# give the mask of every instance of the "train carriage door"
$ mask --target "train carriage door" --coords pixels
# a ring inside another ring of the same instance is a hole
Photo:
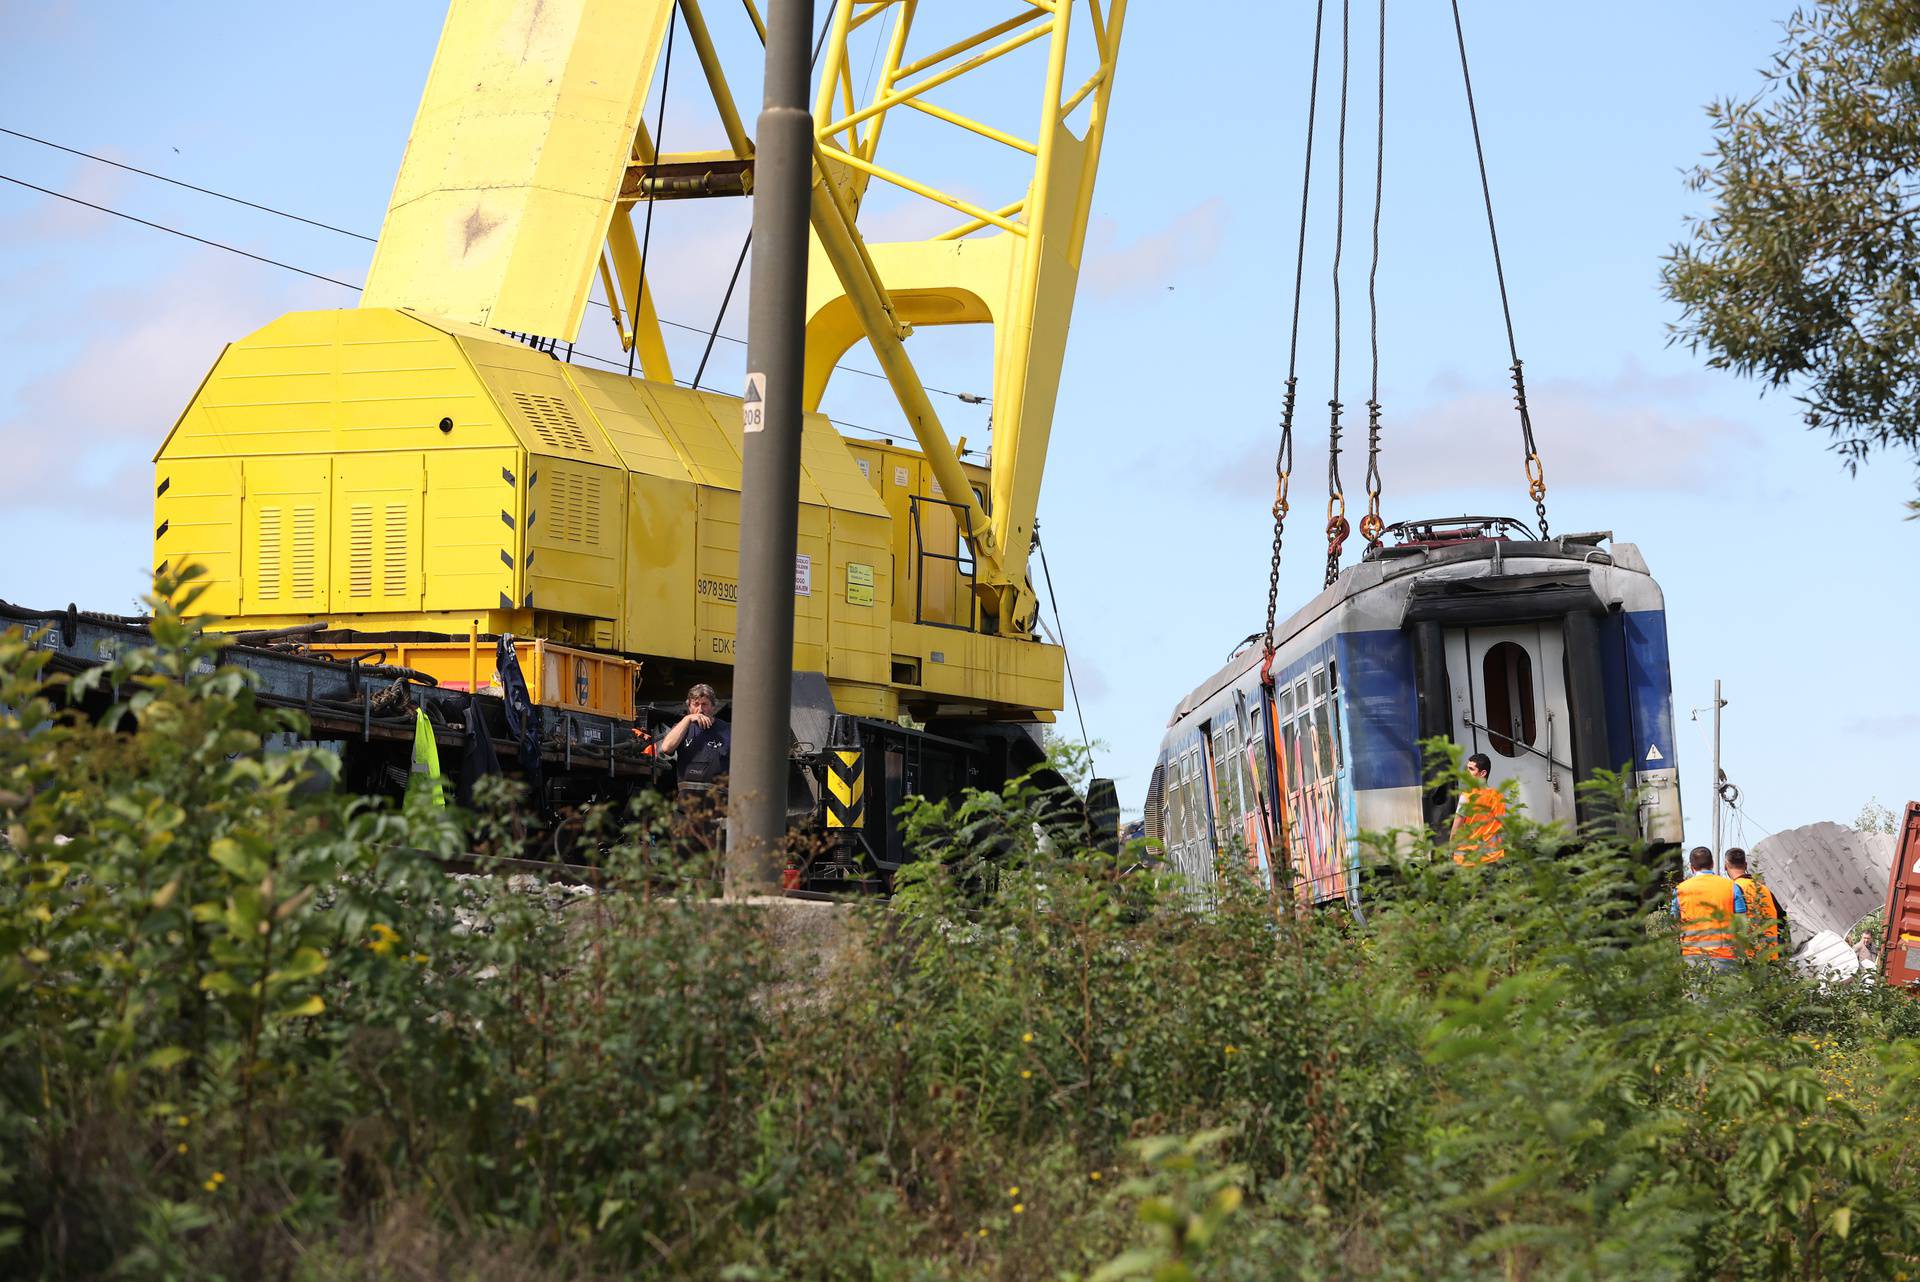
[[[1519,799],[1529,817],[1537,821],[1575,822],[1575,781],[1562,631],[1557,622],[1448,630],[1446,636],[1447,669],[1452,699],[1452,737],[1464,753],[1483,752],[1491,759],[1494,784],[1517,779]]]

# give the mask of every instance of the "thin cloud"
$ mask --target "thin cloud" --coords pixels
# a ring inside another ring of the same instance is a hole
[[[1889,738],[1899,738],[1920,734],[1920,713],[1906,713],[1856,719],[1846,726],[1847,734]]]
[[[1693,380],[1649,377],[1632,366],[1611,380],[1556,379],[1528,388],[1532,420],[1549,483],[1556,491],[1682,491],[1700,488],[1725,475],[1730,454],[1759,440],[1750,426],[1693,407]],[[1397,413],[1389,405],[1382,419],[1382,475],[1386,489],[1407,497],[1477,489],[1521,473],[1520,428],[1512,399],[1505,389],[1484,388],[1455,391],[1439,400]],[[1271,483],[1272,441],[1250,443],[1215,472],[1214,483],[1247,492],[1264,491]],[[1365,410],[1348,418],[1342,471],[1364,469]],[[1458,387],[1444,375],[1437,387]]]
[[[97,511],[124,503],[145,504],[147,463],[225,345],[293,307],[337,304],[337,291],[282,285],[274,275],[205,253],[165,279],[143,288],[103,290],[91,297],[89,311],[99,318],[95,334],[70,361],[24,384],[17,393],[15,411],[0,423],[0,436],[9,442],[10,467],[0,474],[0,499],[39,506]]]
[[[1225,199],[1215,196],[1177,215],[1163,229],[1140,236],[1125,245],[1115,245],[1115,225],[1110,219],[1096,219],[1091,234],[1093,243],[1082,272],[1082,283],[1096,296],[1110,298],[1142,294],[1167,285],[1177,276],[1209,263],[1217,254],[1223,241],[1226,221]]]

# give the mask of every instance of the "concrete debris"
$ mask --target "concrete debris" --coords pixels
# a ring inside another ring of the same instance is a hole
[[[1827,931],[1843,938],[1854,926],[1883,906],[1894,853],[1894,838],[1891,834],[1862,833],[1838,823],[1822,822],[1779,832],[1759,842],[1749,853],[1755,870],[1781,901],[1797,940]]]
[[[1841,935],[1829,930],[1821,930],[1796,951],[1791,960],[1793,965],[1804,973],[1817,978],[1830,979],[1845,979],[1858,974],[1864,966],[1856,951]]]

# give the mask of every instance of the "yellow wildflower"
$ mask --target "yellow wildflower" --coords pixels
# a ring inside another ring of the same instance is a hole
[[[1088,1178],[1093,1181],[1100,1181],[1103,1177],[1102,1172],[1098,1170],[1090,1171]]]
[[[1023,1203],[1016,1202],[1011,1209],[1013,1214],[1018,1215],[1024,1213],[1025,1208]]]
[[[189,1146],[186,1142],[181,1142],[176,1145],[176,1152],[183,1155],[189,1151]]]
[[[1029,1031],[1022,1034],[1022,1043],[1030,1043],[1034,1041],[1035,1036],[1033,1032]]]
[[[1032,1074],[1031,1070],[1024,1069],[1020,1071],[1020,1077],[1023,1079],[1027,1079],[1031,1078]]]
[[[190,1125],[190,1117],[183,1115],[175,1117],[175,1125],[182,1127],[186,1127]]]
[[[1010,1186],[1007,1190],[1007,1196],[1010,1198],[1018,1197],[1020,1193],[1020,1186]]]
[[[989,1229],[984,1226],[977,1229],[977,1236],[983,1238],[989,1235]]]
[[[1226,1044],[1224,1047],[1224,1053],[1229,1056],[1238,1053],[1237,1048],[1231,1044]]]
[[[381,923],[377,923],[372,926],[373,937],[368,943],[368,947],[377,954],[384,954],[390,951],[399,938],[399,934],[389,926]]]
[[[219,1187],[219,1183],[212,1179],[205,1180],[202,1186],[204,1190],[210,1193],[217,1192]]]
[[[211,1178],[216,1185],[224,1183],[226,1178],[222,1172],[214,1171]]]

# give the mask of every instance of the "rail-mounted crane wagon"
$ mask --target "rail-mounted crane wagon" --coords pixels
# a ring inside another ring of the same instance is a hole
[[[686,385],[671,366],[644,264],[673,251],[635,229],[648,201],[733,199],[752,194],[756,157],[699,0],[453,0],[358,308],[289,314],[226,347],[159,450],[155,463],[155,567],[205,566],[203,609],[233,631],[295,635],[311,654],[368,658],[431,675],[442,689],[492,685],[497,637],[539,642],[534,703],[604,723],[619,744],[695,680],[730,689],[740,508],[742,398]],[[892,868],[904,858],[892,815],[902,795],[993,784],[1038,760],[1039,730],[1062,704],[1062,651],[1037,633],[1037,599],[1028,571],[1037,502],[1124,17],[1125,0],[932,6],[909,0],[839,0],[823,33],[814,121],[803,470],[795,582],[793,821],[839,837],[832,865]],[[992,326],[992,446],[985,467],[962,462],[906,349],[917,326]],[[676,20],[696,57],[727,145],[699,152],[658,151],[642,111]],[[817,410],[839,361],[864,339],[890,385],[918,448],[844,438]],[[952,225],[924,239],[869,243],[860,218],[876,180],[951,215]],[[604,309],[635,374],[569,360],[590,301]],[[907,118],[950,131],[956,146],[881,152]],[[549,768],[550,800],[606,791]],[[852,53],[878,34],[870,89]],[[963,162],[967,145],[1000,155],[976,170]]]

